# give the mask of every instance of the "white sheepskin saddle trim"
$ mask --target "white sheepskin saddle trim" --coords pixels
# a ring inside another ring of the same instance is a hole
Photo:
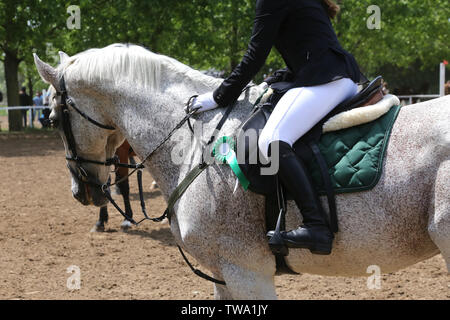
[[[389,95],[384,96],[382,100],[373,105],[352,109],[338,114],[334,116],[324,123],[323,128],[323,133],[341,130],[355,126],[367,123],[375,120],[387,113],[390,109],[392,107],[400,104],[400,101],[397,96],[392,95],[388,94]]]

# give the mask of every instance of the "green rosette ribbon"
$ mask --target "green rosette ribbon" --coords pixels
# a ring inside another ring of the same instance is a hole
[[[228,164],[233,172],[237,177],[244,190],[247,190],[250,183],[241,170],[238,163],[235,151],[236,149],[236,144],[233,138],[227,136],[223,136],[217,140],[213,148],[212,154],[216,160],[223,164]]]

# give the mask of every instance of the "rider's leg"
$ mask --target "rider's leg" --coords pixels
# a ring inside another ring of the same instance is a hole
[[[280,233],[284,242],[288,247],[307,248],[313,253],[322,254],[331,254],[332,242],[334,237],[332,233],[329,229],[328,222],[318,196],[314,188],[308,172],[302,160],[298,158],[290,145],[282,141],[278,141],[279,145],[279,168],[278,175],[283,185],[293,197],[303,217],[303,225],[295,230]]]
[[[329,227],[318,197],[315,191],[308,173],[303,163],[296,155],[291,146],[307,132],[337,105],[357,93],[357,86],[351,79],[341,79],[324,85],[291,89],[279,101],[262,132],[259,139],[259,148],[262,154],[268,158],[269,146],[272,142],[279,141],[279,169],[278,174],[284,186],[294,198],[303,216],[303,225],[297,229],[282,234],[284,240],[287,245],[293,247],[309,248],[313,253],[330,254],[333,237]],[[274,161],[273,153],[270,158]]]

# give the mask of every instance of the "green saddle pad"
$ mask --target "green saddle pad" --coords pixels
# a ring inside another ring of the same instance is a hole
[[[381,176],[383,161],[392,128],[395,121],[400,110],[401,106],[393,106],[390,111],[375,121],[365,124],[334,132],[324,133],[320,139],[319,148],[325,159],[328,166],[332,184],[335,193],[348,193],[369,190],[377,184]],[[315,187],[322,195],[326,194],[319,167],[314,159],[307,165],[310,170]]]

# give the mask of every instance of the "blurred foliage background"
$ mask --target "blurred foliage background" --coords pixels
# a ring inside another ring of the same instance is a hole
[[[32,59],[32,52],[36,53],[44,60],[55,66],[58,62],[58,51],[62,50],[70,55],[95,47],[101,47],[117,42],[143,45],[152,51],[173,57],[194,68],[202,70],[214,69],[222,72],[225,77],[239,62],[245,52],[251,34],[256,0],[192,0],[188,1],[170,0],[144,0],[138,1],[116,0],[81,0],[70,2],[59,0],[0,0],[0,89],[10,105],[18,105],[18,91],[21,86],[27,87],[30,93],[47,87],[39,78]],[[450,18],[450,8],[448,0],[345,0],[337,2],[341,5],[341,12],[333,22],[338,37],[343,47],[354,55],[363,73],[370,79],[381,73],[385,79],[391,92],[398,94],[415,94],[438,93],[439,63],[445,59],[449,60]],[[254,80],[258,83],[266,75],[285,65],[274,48],[264,67]],[[80,7],[81,28],[70,30],[67,26],[69,4]],[[373,13],[367,10],[372,5],[377,5],[381,10],[381,29],[368,29],[367,21]]]

